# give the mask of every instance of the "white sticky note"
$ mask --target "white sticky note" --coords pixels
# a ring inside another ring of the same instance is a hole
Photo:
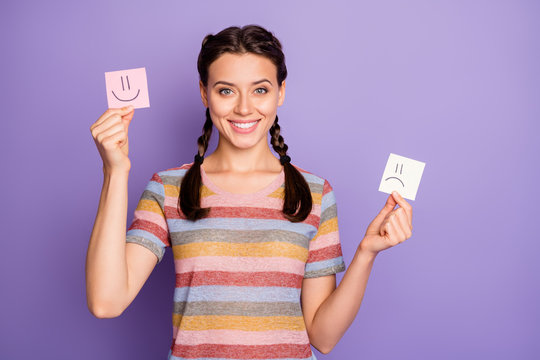
[[[419,161],[391,153],[390,154],[379,187],[379,191],[390,194],[395,190],[404,198],[414,200],[416,196],[425,165],[424,162]]]
[[[109,108],[119,108],[131,105],[135,108],[145,108],[150,107],[149,102],[148,87],[147,82],[146,69],[143,67],[133,69],[105,72],[106,91]]]

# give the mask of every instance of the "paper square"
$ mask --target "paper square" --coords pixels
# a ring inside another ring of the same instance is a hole
[[[108,104],[109,108],[119,108],[131,105],[135,108],[143,108],[150,107],[149,100],[146,71],[144,67],[142,68],[105,72],[106,89]]]
[[[424,162],[419,161],[391,153],[390,154],[381,181],[379,188],[379,191],[390,194],[395,190],[404,198],[414,200],[418,189],[425,165]]]

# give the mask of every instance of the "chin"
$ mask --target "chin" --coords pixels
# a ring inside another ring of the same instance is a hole
[[[243,141],[238,141],[238,140],[230,142],[236,147],[242,149],[248,149],[253,147],[260,143],[262,141],[266,139],[262,138],[255,141],[253,140],[255,139],[247,139]]]

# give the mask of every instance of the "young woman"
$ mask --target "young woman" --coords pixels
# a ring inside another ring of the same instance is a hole
[[[412,235],[412,207],[396,193],[389,196],[383,208],[369,226],[337,289],[335,274],[345,270],[338,230],[337,211],[333,189],[327,180],[292,164],[278,124],[277,108],[284,102],[287,71],[280,41],[261,26],[249,25],[242,27],[230,27],[204,38],[198,60],[201,99],[206,109],[206,121],[198,141],[198,151],[193,162],[154,173],[140,199],[131,225],[126,233],[128,175],[131,165],[128,155],[128,128],[134,114],[133,108],[108,109],[90,128],[103,162],[104,180],[97,216],[88,247],[86,270],[88,308],[98,318],[117,317],[129,306],[168,247],[173,250],[176,276],[172,319],[173,335],[168,359],[248,359],[317,359],[310,349],[310,344],[324,354],[330,352],[353,321],[359,309],[375,257],[381,251],[404,241]],[[205,157],[213,126],[220,132],[216,151]],[[271,144],[280,159],[271,154],[267,133]]]

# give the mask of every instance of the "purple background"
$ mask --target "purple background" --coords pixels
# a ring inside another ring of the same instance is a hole
[[[102,186],[102,163],[88,128],[107,107],[103,72],[146,66],[151,108],[137,110],[130,128],[129,224],[138,199],[153,172],[191,162],[204,120],[204,109],[199,95],[196,62],[202,38],[231,25],[259,24],[270,30],[283,42],[289,72],[285,103],[278,111],[283,135],[294,163],[329,180],[335,190],[344,258],[348,266],[369,222],[380,210],[388,196],[377,189],[389,152],[427,162],[414,207],[413,236],[401,245],[382,252],[376,260],[358,316],[330,355],[315,354],[329,359],[531,359],[540,357],[539,264],[538,208],[540,85],[540,3],[535,1],[391,1],[373,3],[293,1],[254,2],[250,1],[98,1],[84,3],[69,1],[3,1],[0,8],[1,65],[0,100],[3,198],[2,215],[0,359],[165,359],[170,342],[174,268],[170,248],[130,307],[117,319],[97,319],[87,310],[85,288],[85,258]],[[217,130],[208,153],[216,147]]]

